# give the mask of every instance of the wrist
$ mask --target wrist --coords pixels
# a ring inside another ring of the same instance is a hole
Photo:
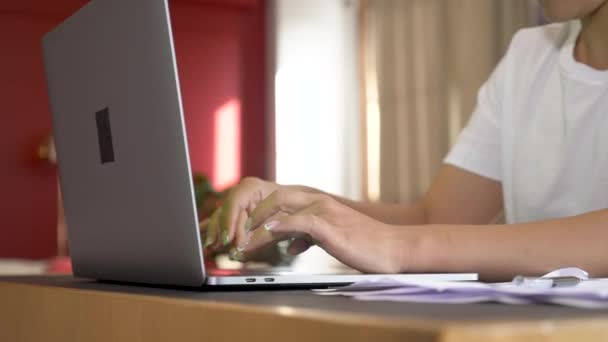
[[[437,263],[442,254],[439,241],[442,240],[437,236],[440,231],[427,224],[422,226],[400,226],[396,227],[399,232],[399,238],[394,240],[399,241],[400,248],[398,249],[397,256],[399,260],[399,272],[432,272],[438,270]]]

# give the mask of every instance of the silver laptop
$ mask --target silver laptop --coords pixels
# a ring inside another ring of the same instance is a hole
[[[217,285],[283,285],[312,286],[346,284],[365,279],[388,277],[411,279],[455,280],[476,280],[477,274],[406,274],[396,275],[271,273],[263,272],[242,274],[216,275],[210,270],[205,270],[198,226],[191,173],[167,0],[93,0],[43,38],[44,57],[59,167],[60,180],[69,230],[68,234],[74,275],[103,280],[186,286]]]

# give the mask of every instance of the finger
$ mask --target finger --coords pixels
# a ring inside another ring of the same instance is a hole
[[[206,238],[206,234],[209,222],[210,221],[209,218],[207,218],[200,222],[199,223],[199,233],[204,247],[205,240]]]
[[[288,234],[279,233],[275,234],[269,231],[262,229],[257,229],[257,230],[250,232],[246,242],[242,244],[237,247],[237,251],[245,254],[245,255],[249,254],[254,251],[273,243],[284,240],[289,238]]]
[[[222,208],[218,208],[212,215],[209,219],[206,231],[206,236],[205,241],[204,248],[208,248],[213,245],[216,241],[218,236],[219,227],[217,221],[217,219],[220,213],[221,209]]]
[[[251,225],[252,229],[258,228],[264,221],[280,212],[288,213],[296,213],[309,207],[318,199],[317,194],[308,193],[289,187],[283,187],[274,192],[261,202],[259,203],[251,214]]]
[[[250,230],[244,229],[243,240],[237,244],[237,248],[242,251],[248,245],[250,250],[257,249],[263,246],[267,245],[271,242],[276,241],[273,239],[271,234],[269,234],[262,229],[254,230],[248,229]],[[278,213],[270,219],[276,219],[286,215],[288,215],[284,213]],[[248,217],[246,225],[251,223],[251,217]],[[281,238],[283,236],[277,236],[277,238]]]
[[[241,246],[233,247],[230,251],[230,259],[243,262],[259,256],[259,253],[263,253],[270,248],[274,248],[273,246],[280,241],[292,239],[289,235],[283,234],[276,234],[264,233],[261,228],[257,233],[255,232],[249,233],[257,235],[250,238],[252,239]]]
[[[207,218],[200,222],[199,223],[199,229],[201,232],[202,235],[206,230],[208,226],[210,219],[211,218]]]
[[[261,185],[259,180],[254,180],[247,178],[240,182],[237,186],[230,190],[222,205],[223,209],[219,222],[224,241],[231,241],[234,237],[237,228],[236,227],[241,211],[249,212],[248,209],[252,206],[251,202],[258,202],[262,200],[259,191]]]
[[[292,241],[289,245],[287,249],[287,253],[291,255],[297,255],[302,253],[309,249],[310,247],[314,245],[314,244],[309,238],[305,237],[300,237],[302,238],[297,238]]]
[[[239,215],[237,219],[236,228],[233,240],[229,240],[234,242],[235,245],[239,246],[245,243],[247,239],[246,229],[245,226],[248,219],[248,215],[246,211],[241,210]]]
[[[267,222],[263,224],[264,229],[259,229],[268,231],[272,233],[272,235],[282,234],[286,234],[291,236],[306,235],[313,241],[320,243],[326,240],[328,232],[327,225],[325,221],[313,213],[315,209],[312,207],[299,213],[278,218]]]
[[[238,190],[235,188],[230,190],[228,195],[225,199],[222,205],[222,212],[218,218],[219,231],[219,235],[220,243],[225,246],[229,244],[230,239],[230,235],[231,227],[238,218],[238,214],[240,210],[238,210],[238,203],[235,203],[233,199],[234,197],[234,193]]]

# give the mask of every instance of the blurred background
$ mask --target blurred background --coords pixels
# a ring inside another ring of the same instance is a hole
[[[245,176],[255,176],[287,184],[303,184],[355,199],[394,202],[412,202],[427,189],[444,157],[473,111],[477,92],[507,48],[510,38],[517,29],[545,22],[534,0],[170,0],[174,36],[193,171],[196,176],[199,215],[202,219],[221,202],[222,192]],[[69,250],[57,177],[41,51],[41,37],[88,1],[81,0],[0,0],[0,209],[0,274],[70,273]],[[296,266],[305,269],[336,263],[316,248],[295,261]]]

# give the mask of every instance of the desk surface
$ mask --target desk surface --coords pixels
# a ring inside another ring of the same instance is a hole
[[[385,340],[455,341],[498,341],[518,339],[524,341],[550,338],[554,340],[608,340],[608,310],[585,310],[549,305],[512,306],[497,304],[432,304],[361,302],[347,298],[318,296],[306,290],[263,290],[247,291],[239,290],[162,288],[106,283],[63,276],[37,277],[4,277],[0,281],[0,341],[32,341],[41,336],[50,341],[49,336],[55,336],[57,341],[85,340],[150,341],[170,340],[195,341],[242,338],[249,341],[262,340],[266,341],[288,336],[291,341],[306,341],[324,339],[362,341],[377,338]]]

